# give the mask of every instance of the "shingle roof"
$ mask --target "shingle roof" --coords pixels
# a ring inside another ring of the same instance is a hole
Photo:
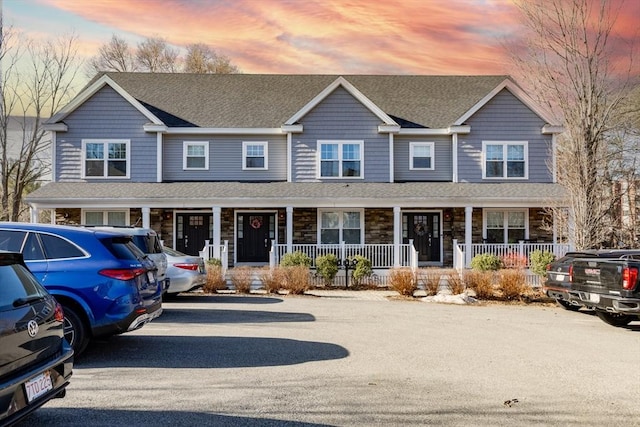
[[[114,183],[52,182],[27,195],[26,201],[39,207],[78,207],[86,205],[172,207],[181,206],[210,208],[215,205],[227,207],[282,207],[288,205],[300,207],[355,206],[365,203],[369,206],[384,207],[398,206],[409,207],[439,206],[444,207],[469,206],[548,206],[563,201],[566,191],[558,184],[510,183],[461,183],[439,182],[385,183],[300,183],[282,182],[260,183],[224,182],[131,183],[123,184]]]
[[[190,124],[201,127],[216,128],[278,128],[340,76],[336,75],[262,75],[240,74],[128,73],[105,73],[133,97],[166,121],[168,125],[183,126]],[[386,113],[407,125],[434,128],[444,128],[451,125],[508,77],[503,75],[483,76],[352,75],[341,75],[345,79]]]

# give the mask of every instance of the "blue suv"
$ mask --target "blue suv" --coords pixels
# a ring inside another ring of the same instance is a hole
[[[0,222],[0,250],[22,252],[26,264],[40,282],[61,304],[65,313],[64,328],[65,336],[77,355],[83,351],[91,338],[118,334],[137,329],[162,314],[162,287],[157,278],[155,265],[131,242],[131,237],[117,233],[77,227],[45,224]]]

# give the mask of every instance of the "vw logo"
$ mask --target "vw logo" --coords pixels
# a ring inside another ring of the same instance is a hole
[[[28,333],[31,337],[35,337],[37,335],[39,328],[38,323],[34,320],[30,320],[27,325]]]

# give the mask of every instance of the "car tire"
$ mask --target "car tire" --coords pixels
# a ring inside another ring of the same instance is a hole
[[[87,333],[87,329],[84,323],[78,314],[72,309],[66,306],[63,306],[64,316],[64,335],[67,340],[73,349],[76,356],[80,355],[86,348],[89,341]]]
[[[596,315],[604,322],[610,325],[618,327],[622,327],[628,325],[632,321],[637,319],[636,316],[619,313],[611,313],[606,311],[600,310],[596,310]]]
[[[556,299],[556,303],[562,307],[563,308],[570,311],[578,311],[581,307],[582,306],[572,304],[568,301],[560,299]]]

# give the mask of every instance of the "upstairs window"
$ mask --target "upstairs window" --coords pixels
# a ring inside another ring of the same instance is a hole
[[[83,169],[82,178],[129,178],[130,160],[129,140],[82,140]]]
[[[489,179],[495,178],[504,179],[518,179],[527,178],[527,162],[528,152],[527,142],[505,142],[485,141],[483,144],[483,156],[484,160],[483,177]]]
[[[410,170],[434,170],[434,143],[410,142]]]
[[[319,178],[363,178],[362,170],[363,146],[363,141],[319,141]]]
[[[243,142],[243,170],[264,170],[268,169],[268,142]]]
[[[209,141],[192,142],[186,141],[183,144],[183,170],[208,170],[209,166]]]

